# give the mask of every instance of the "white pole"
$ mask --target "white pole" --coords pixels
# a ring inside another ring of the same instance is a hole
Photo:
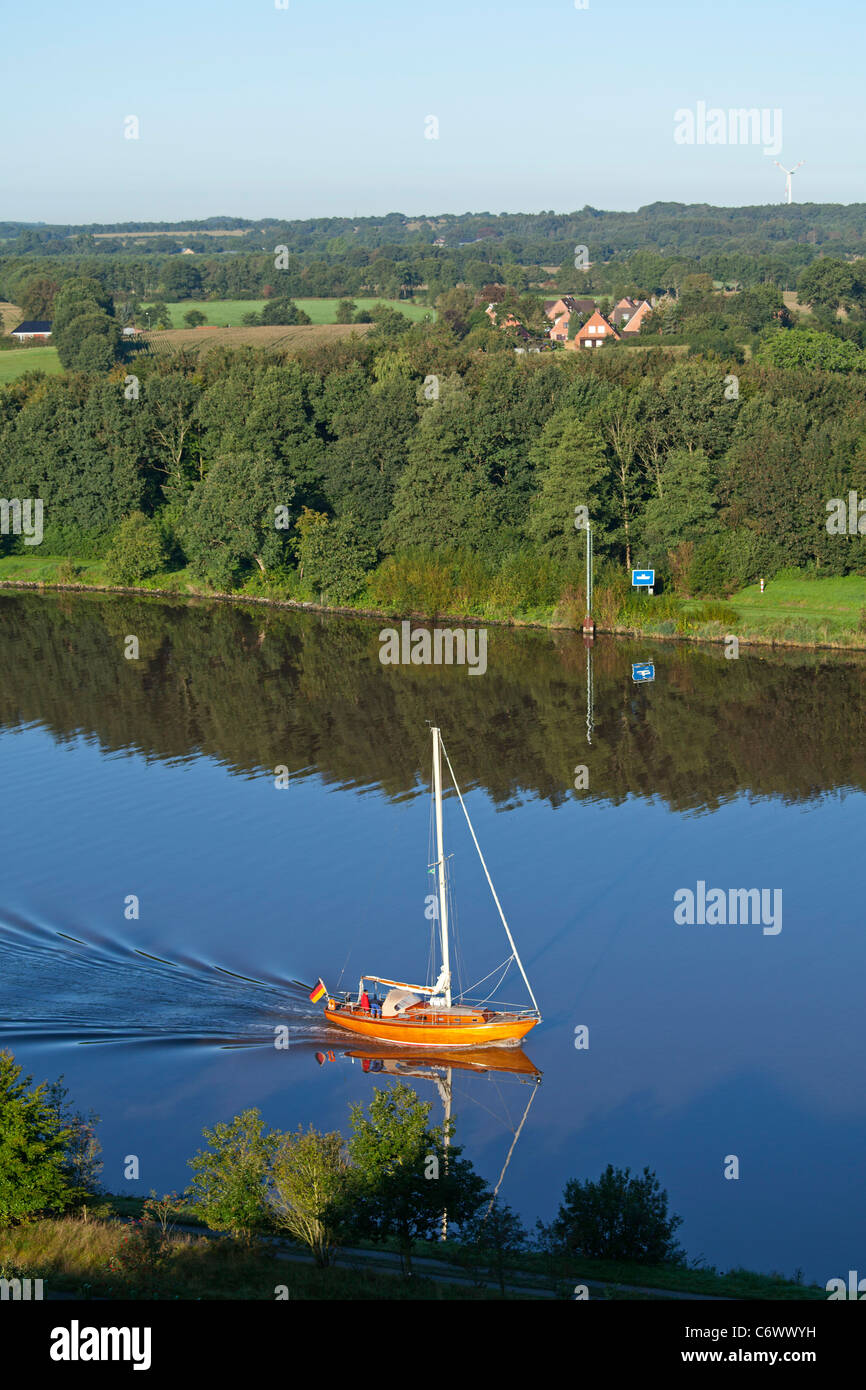
[[[433,738],[433,773],[435,808],[437,847],[439,901],[442,952],[442,967],[448,981],[445,992],[446,1006],[450,1008],[452,1003],[450,975],[447,903],[443,832],[441,752],[441,741],[439,728],[435,726],[432,730]]]

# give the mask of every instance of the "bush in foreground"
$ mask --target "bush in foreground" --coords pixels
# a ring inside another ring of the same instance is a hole
[[[549,1236],[552,1247],[565,1253],[593,1258],[623,1260],[652,1264],[681,1261],[683,1253],[673,1237],[681,1222],[681,1217],[668,1213],[668,1194],[661,1187],[655,1174],[646,1166],[639,1177],[609,1164],[597,1182],[574,1179],[567,1182],[558,1214],[550,1228],[541,1228],[543,1236]]]

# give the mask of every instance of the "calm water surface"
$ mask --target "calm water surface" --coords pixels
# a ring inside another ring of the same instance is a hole
[[[530,1098],[534,1097],[501,1190],[529,1226],[553,1215],[568,1177],[596,1177],[606,1164],[655,1168],[684,1222],[679,1236],[691,1257],[826,1280],[866,1265],[863,1168],[866,1145],[863,888],[866,824],[866,665],[861,659],[770,653],[726,661],[721,650],[597,640],[592,656],[592,711],[587,729],[588,654],[579,636],[490,629],[488,673],[381,666],[377,624],[237,607],[104,597],[0,594],[0,765],[3,825],[0,900],[0,1039],[38,1080],[63,1074],[77,1107],[100,1113],[106,1187],[140,1193],[185,1187],[202,1129],[253,1105],[282,1130],[305,1124],[348,1131],[348,1108],[383,1080],[305,997],[316,976],[351,987],[362,970],[413,980],[426,969],[430,739],[425,720],[438,722],[545,1019],[525,1044],[542,1084],[505,1072],[453,1072],[453,1110],[468,1157],[494,1184]],[[454,798],[445,807],[466,984],[506,957],[507,944]],[[782,889],[783,926],[676,924],[673,894],[702,880],[710,887]],[[411,1081],[441,1117],[441,1095],[432,1072]],[[655,682],[633,686],[631,661],[655,660]],[[140,1157],[141,1181],[123,1180],[127,1154]],[[123,659],[126,635],[140,637],[140,661]],[[740,1180],[724,1180],[726,1155],[739,1156]],[[287,1052],[272,1045],[278,1024],[291,1030]],[[573,1046],[579,1024],[589,1026],[589,1050]],[[128,895],[140,898],[139,920],[124,917]],[[589,789],[574,789],[578,766],[588,768]],[[278,767],[290,771],[288,789],[275,788]]]

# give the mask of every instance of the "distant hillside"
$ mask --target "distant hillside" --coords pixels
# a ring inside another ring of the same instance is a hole
[[[751,254],[798,245],[821,247],[838,255],[866,253],[866,204],[775,204],[741,207],[719,207],[658,202],[631,212],[601,210],[588,206],[573,212],[436,214],[408,216],[397,212],[377,217],[250,220],[225,216],[176,223],[144,222],[78,225],[0,223],[2,254],[112,254],[125,245],[148,255],[186,248],[202,252],[260,250],[284,243],[292,253],[315,251],[330,256],[347,252],[353,247],[418,247],[439,240],[448,248],[500,242],[511,257],[525,262],[558,263],[572,244],[590,244],[603,259],[626,256],[641,248],[667,255],[679,252],[692,255],[738,250]]]

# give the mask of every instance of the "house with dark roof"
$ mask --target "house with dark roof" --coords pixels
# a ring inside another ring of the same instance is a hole
[[[48,339],[51,335],[51,321],[34,321],[23,321],[16,329],[12,331],[11,336],[21,341],[36,339]]]
[[[611,323],[618,327],[629,321],[638,306],[638,301],[628,297],[623,297],[614,305],[610,315],[610,319]]]
[[[548,335],[554,341],[566,342],[569,337],[573,337],[576,329],[596,308],[593,299],[579,298],[569,295],[565,295],[556,300],[545,301],[544,308],[546,315],[554,321]]]

